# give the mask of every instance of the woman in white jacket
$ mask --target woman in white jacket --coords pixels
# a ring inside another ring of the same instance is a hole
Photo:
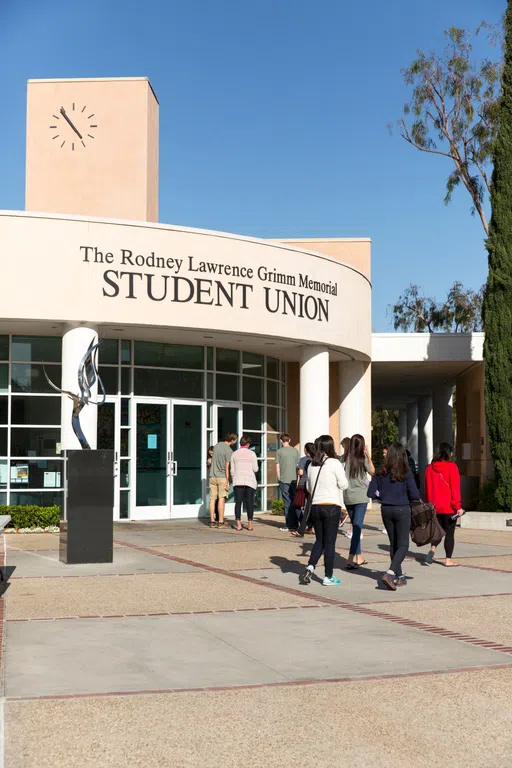
[[[308,566],[302,576],[302,584],[309,584],[311,576],[323,552],[325,572],[323,586],[340,585],[341,581],[333,576],[335,552],[335,546],[343,499],[342,492],[349,486],[344,469],[335,452],[333,438],[329,435],[321,435],[315,442],[315,455],[308,469],[307,484],[309,492],[312,496],[312,509],[311,514],[315,532],[316,540],[311,553]]]

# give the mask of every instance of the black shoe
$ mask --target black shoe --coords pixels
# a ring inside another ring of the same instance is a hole
[[[301,577],[301,584],[306,585],[310,584],[311,578],[313,572],[308,566],[304,572]]]

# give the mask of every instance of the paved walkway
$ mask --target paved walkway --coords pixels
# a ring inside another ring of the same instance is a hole
[[[310,587],[299,586],[298,579],[312,545],[310,537],[300,541],[278,531],[279,519],[264,516],[255,522],[255,531],[210,530],[200,521],[116,524],[113,565],[65,566],[58,561],[58,537],[50,534],[7,535],[9,584],[5,597],[4,668],[5,757],[6,768],[164,766],[222,768],[369,766],[373,768],[512,766],[512,533],[457,530],[455,553],[462,567],[422,566],[423,552],[411,551],[407,564],[408,586],[392,593],[381,588],[377,578],[387,565],[388,540],[371,517],[362,542],[368,565],[353,572],[342,571],[342,586],[328,589],[321,586],[322,568]],[[349,540],[339,536],[336,568],[345,565]]]

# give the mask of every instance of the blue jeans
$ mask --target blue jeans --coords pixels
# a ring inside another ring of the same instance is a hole
[[[361,535],[365,516],[367,508],[367,503],[359,503],[357,504],[346,504],[346,508],[352,524],[352,536],[350,546],[350,555],[361,555]]]
[[[281,494],[285,507],[285,518],[286,526],[291,530],[297,530],[299,525],[297,511],[293,503],[296,487],[296,481],[289,483],[285,483],[280,481],[279,484]]]

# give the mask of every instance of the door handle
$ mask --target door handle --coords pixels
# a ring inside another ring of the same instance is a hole
[[[177,462],[176,460],[172,460],[171,463],[171,473],[174,478],[177,474],[178,468]]]

